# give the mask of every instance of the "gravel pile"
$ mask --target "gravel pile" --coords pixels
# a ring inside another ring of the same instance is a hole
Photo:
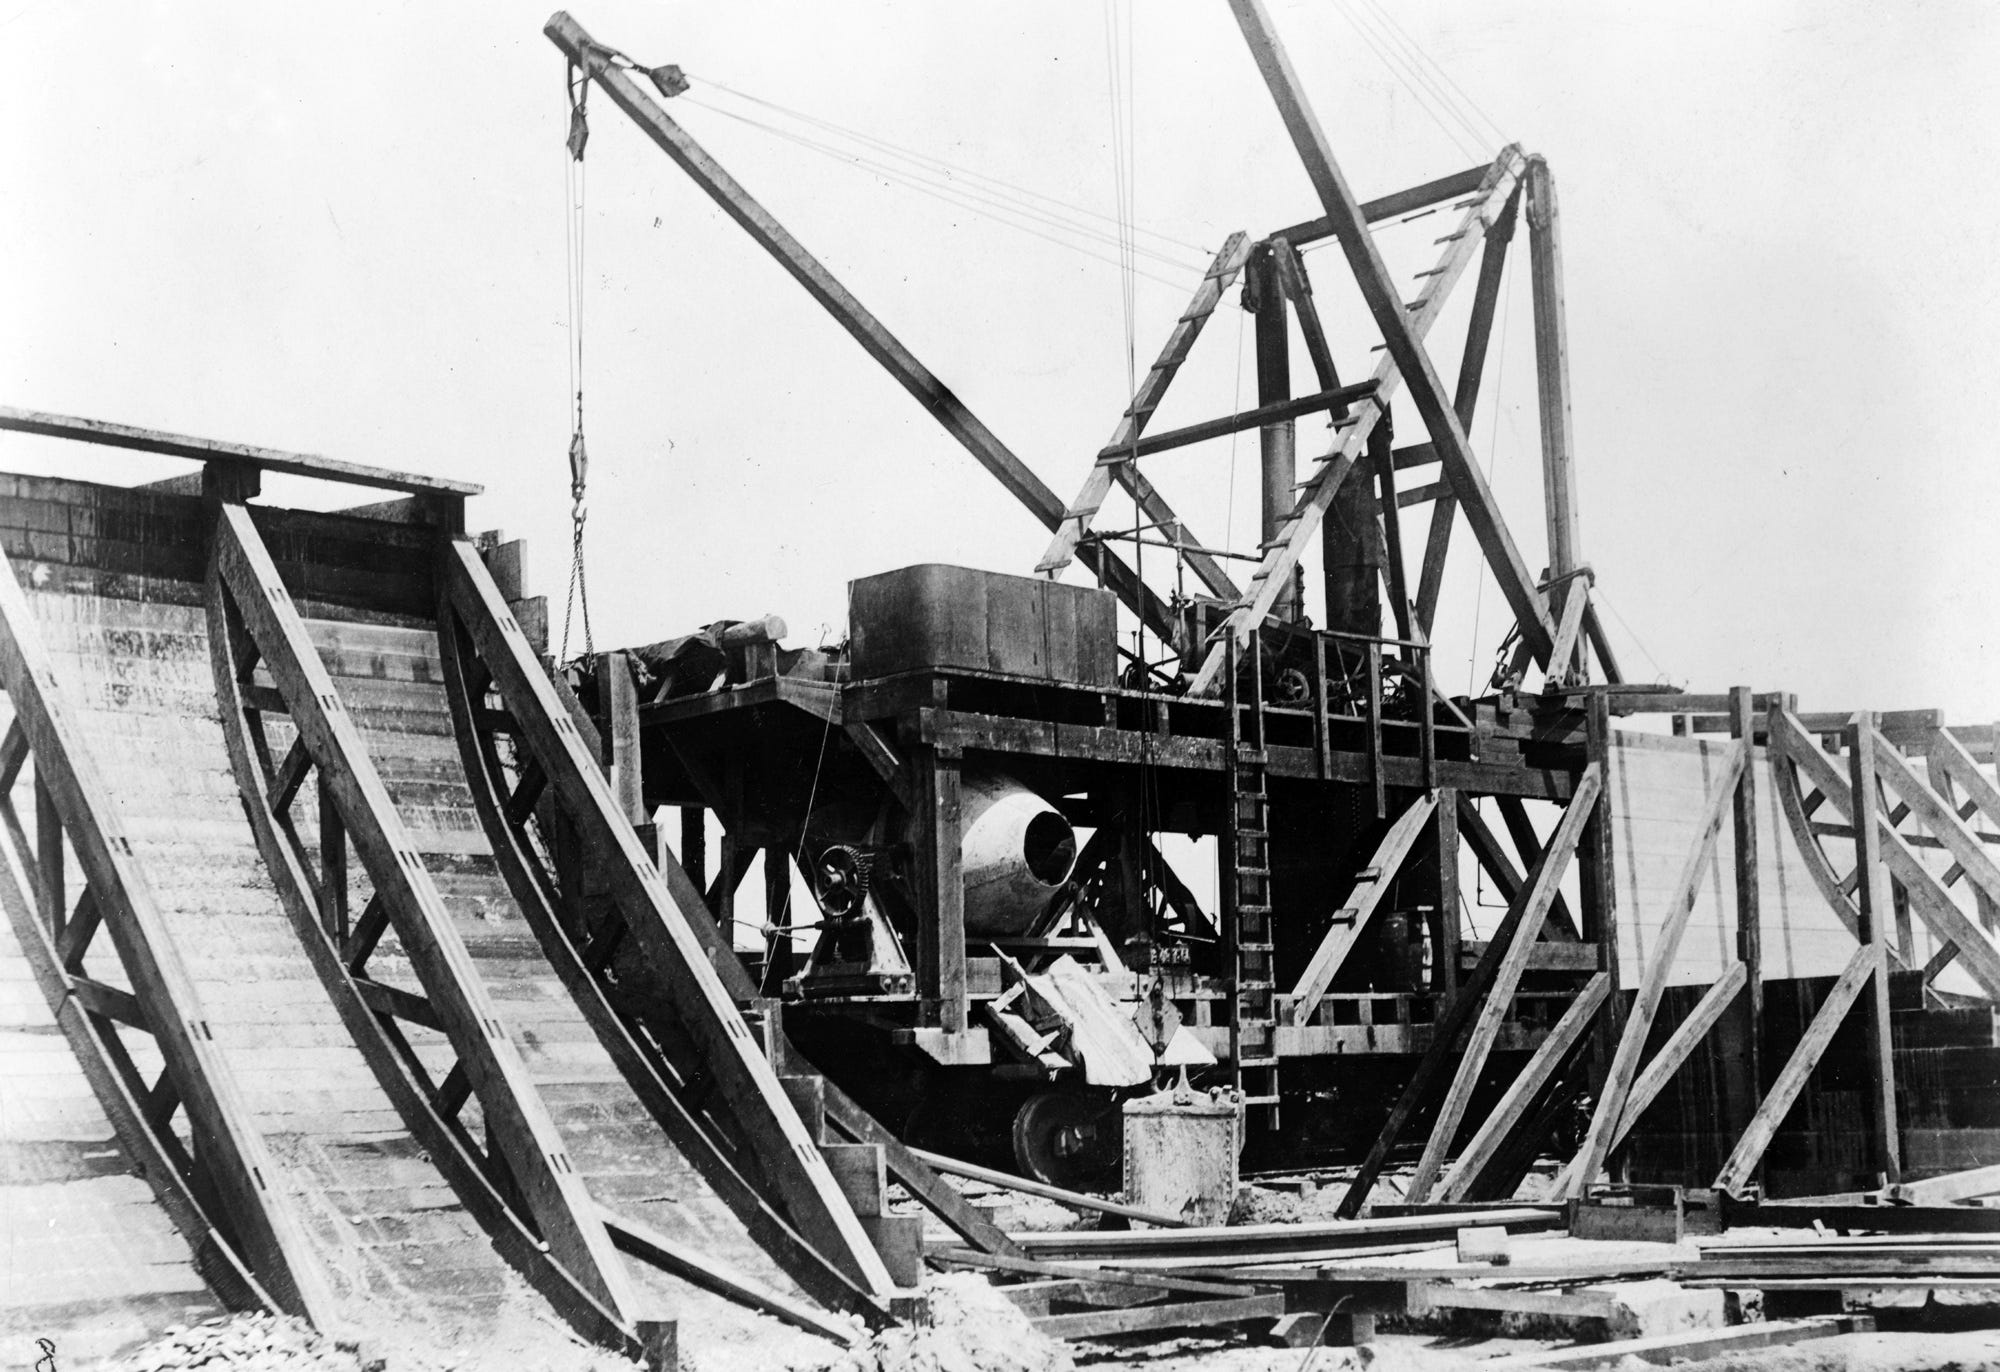
[[[382,1372],[384,1365],[380,1359],[364,1360],[355,1345],[327,1339],[298,1318],[261,1313],[249,1313],[213,1318],[191,1326],[173,1326],[150,1343],[102,1366],[104,1372],[178,1372],[182,1369],[292,1369],[298,1372]]]

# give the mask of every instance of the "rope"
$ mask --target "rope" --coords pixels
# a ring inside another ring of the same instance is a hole
[[[1459,104],[1476,116],[1491,132],[1493,145],[1503,144],[1508,141],[1505,131],[1486,112],[1424,48],[1414,40],[1395,18],[1393,13],[1376,0],[1357,0],[1397,38],[1404,49],[1430,68],[1456,96]]]
[[[1602,604],[1624,630],[1633,643],[1653,667],[1658,681],[1667,682],[1672,680],[1671,676],[1654,656],[1605,594],[1599,585],[1593,582],[1590,593],[1593,604]]]
[[[1486,148],[1486,138],[1449,104],[1440,104],[1435,96],[1426,93],[1426,77],[1399,53],[1392,54],[1384,39],[1368,26],[1341,0],[1333,0],[1334,6],[1395,79],[1401,83],[1440,130],[1467,158],[1483,161],[1490,153]],[[1456,123],[1456,128],[1445,120],[1448,113]]]
[[[884,180],[1101,262],[1123,266],[1120,260],[1033,226],[1037,225],[1111,247],[1119,243],[1116,236],[1093,227],[942,178],[929,179],[894,166],[689,96],[687,102],[843,163],[869,172]],[[1198,270],[1191,261],[1148,248],[1139,248],[1141,254],[1168,267],[1186,271]],[[1186,284],[1150,272],[1138,271],[1139,276],[1181,292]]]
[[[1132,18],[1128,9],[1121,22],[1118,0],[1104,0],[1103,9],[1108,97],[1111,117],[1112,179],[1120,273],[1120,301],[1127,394],[1136,396],[1136,281],[1138,244],[1133,228],[1133,196],[1135,131],[1132,104],[1131,38]],[[1132,514],[1134,574],[1142,583],[1144,574],[1143,509],[1135,496]],[[1142,616],[1134,631],[1133,656],[1138,665],[1146,661],[1145,626]],[[1130,458],[1137,458],[1138,429],[1133,426]]]
[[[946,183],[963,177],[1005,192],[1005,202],[1014,204],[1021,195],[1109,225],[1116,222],[1112,215],[919,151],[846,126],[763,99],[704,76],[700,78],[703,85],[831,133],[867,145],[889,156],[918,165],[927,175],[940,176]],[[1211,258],[1215,250],[1156,231],[1135,226],[1134,232]]]
[[[585,556],[586,495],[588,462],[584,423],[584,336],[586,171],[583,152],[588,139],[587,106],[590,78],[589,70],[570,65],[565,71],[565,96],[569,112],[569,133],[565,146],[566,249],[569,369],[572,429],[568,453],[571,481],[572,557],[558,661],[568,662],[573,613],[580,616],[585,655],[594,655],[594,641],[588,604]]]

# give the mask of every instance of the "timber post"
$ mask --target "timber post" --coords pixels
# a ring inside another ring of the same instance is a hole
[[[1612,1052],[1622,1033],[1623,1016],[1621,1011],[1613,800],[1617,792],[1611,768],[1612,738],[1608,694],[1602,689],[1590,691],[1586,729],[1586,757],[1600,766],[1605,780],[1604,798],[1594,811],[1584,831],[1577,856],[1579,874],[1580,932],[1583,940],[1597,948],[1597,969],[1607,977],[1607,994],[1600,1012],[1599,1029],[1592,1039],[1589,1076],[1593,1095],[1601,1091],[1610,1071]]]
[[[1288,309],[1280,286],[1273,248],[1267,241],[1252,248],[1245,277],[1244,304],[1254,317],[1258,406],[1276,405],[1291,399]],[[1261,510],[1260,537],[1267,542],[1276,538],[1292,510],[1297,479],[1295,421],[1287,418],[1264,424],[1260,430]],[[1296,574],[1279,593],[1272,608],[1280,619],[1295,619],[1301,607]]]
[[[968,1027],[967,977],[963,909],[964,892],[961,847],[961,755],[957,749],[928,745],[913,750],[909,765],[919,780],[919,812],[914,827],[915,866],[912,876],[918,909],[917,980],[923,1027],[942,1030],[947,1037],[962,1035]]]
[[[1735,862],[1736,950],[1746,976],[1745,990],[1722,1021],[1727,1119],[1731,1133],[1740,1135],[1752,1119],[1763,1090],[1762,1067],[1763,1007],[1761,922],[1754,735],[1757,720],[1751,687],[1737,686],[1730,691],[1730,734],[1753,749],[1740,777],[1735,798],[1733,831]]]
[[[1851,789],[1851,815],[1857,864],[1856,900],[1861,943],[1870,956],[1870,972],[1862,991],[1866,1103],[1876,1160],[1889,1185],[1901,1182],[1900,1137],[1896,1104],[1890,1016],[1888,947],[1883,922],[1892,916],[1891,880],[1881,854],[1880,816],[1874,753],[1880,741],[1872,712],[1857,712],[1845,730]]]

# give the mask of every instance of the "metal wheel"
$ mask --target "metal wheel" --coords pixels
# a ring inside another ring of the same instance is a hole
[[[1030,1097],[1015,1115],[1012,1129],[1015,1161],[1024,1174],[1048,1184],[1074,1190],[1117,1184],[1122,1160],[1122,1122],[1119,1103],[1106,1097],[1050,1090]]]

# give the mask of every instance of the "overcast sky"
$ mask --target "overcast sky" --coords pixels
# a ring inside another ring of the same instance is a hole
[[[1992,254],[2000,154],[2000,13],[1984,3],[1399,4],[1394,33],[1366,0],[1272,7],[1348,179],[1363,199],[1484,161],[1505,136],[1550,159],[1563,211],[1583,554],[1597,569],[1629,677],[1798,690],[1808,709],[1942,705],[1957,723],[2000,717],[2000,476],[1991,421],[2000,364],[2000,279]],[[535,587],[560,602],[566,561],[568,400],[563,71],[539,6],[9,5],[0,0],[0,401],[483,481],[474,520],[530,538]],[[1318,208],[1225,5],[1145,3],[1132,18],[1128,65],[1093,4],[577,4],[581,23],[643,63],[681,63],[696,86],[669,109],[1060,493],[1071,494],[1127,399],[1125,284],[1112,243],[1077,238],[1076,221],[1117,232],[1112,57],[1131,98],[1132,221],[1147,233],[1131,321],[1142,371],[1227,232],[1266,233]],[[716,618],[781,613],[798,641],[841,632],[847,579],[921,560],[1029,572],[1046,534],[600,95],[590,104],[583,329],[593,492],[589,551],[598,646],[659,638]],[[1531,568],[1543,545],[1526,254],[1517,252],[1473,438]],[[1163,456],[1149,469],[1203,538],[1255,541],[1255,436]],[[854,149],[845,129],[1006,182],[1005,207],[1068,205],[1024,229],[798,142]],[[1251,404],[1247,335],[1232,292],[1156,424],[1164,428]],[[1462,528],[1439,631],[1448,688],[1489,657],[1504,620]],[[1374,339],[1331,250],[1308,257],[1346,375],[1366,374]],[[0,461],[113,481],[177,470],[5,435]],[[1399,276],[1429,266],[1435,217],[1380,236]],[[1446,379],[1455,371],[1462,304],[1433,335]]]

